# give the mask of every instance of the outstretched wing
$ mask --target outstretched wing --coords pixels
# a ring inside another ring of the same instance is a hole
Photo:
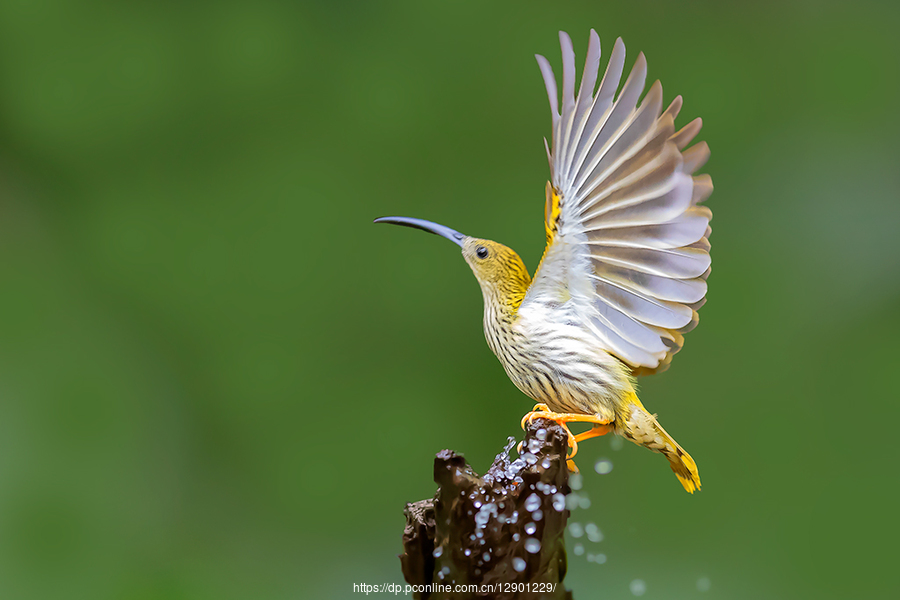
[[[619,94],[615,96],[624,67],[625,48],[621,38],[616,41],[604,76],[595,94],[600,62],[600,42],[592,29],[585,67],[577,97],[575,93],[575,57],[570,36],[560,32],[563,66],[561,108],[553,71],[544,56],[537,56],[552,108],[552,150],[548,148],[551,171],[545,210],[548,246],[525,302],[556,296],[575,299],[580,320],[600,338],[604,348],[642,374],[663,370],[683,344],[683,334],[698,324],[698,308],[704,303],[710,269],[709,243],[711,211],[699,205],[713,190],[709,175],[693,175],[707,160],[710,152],[705,141],[685,149],[703,125],[699,117],[677,132],[673,123],[683,103],[679,95],[663,113],[661,84],[656,81],[638,106],[646,78],[646,60],[641,53]]]

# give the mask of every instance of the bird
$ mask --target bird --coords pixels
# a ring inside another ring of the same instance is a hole
[[[625,63],[625,44],[617,38],[598,87],[601,52],[599,35],[591,28],[582,78],[576,94],[576,58],[571,38],[564,31],[559,34],[562,58],[561,97],[548,59],[536,54],[552,112],[551,144],[543,139],[551,170],[544,201],[545,249],[533,278],[517,252],[495,241],[473,237],[425,219],[390,216],[374,221],[411,227],[439,235],[457,244],[480,285],[484,302],[483,324],[486,341],[516,387],[538,404],[522,418],[522,425],[540,416],[565,427],[569,440],[568,468],[577,472],[573,458],[583,440],[612,433],[664,456],[685,490],[692,493],[701,487],[697,464],[643,405],[637,394],[636,378],[665,370],[684,343],[684,335],[698,324],[698,309],[705,303],[710,269],[711,210],[702,204],[714,190],[709,174],[696,174],[711,155],[706,141],[690,145],[703,125],[699,117],[676,131],[674,122],[684,102],[678,95],[664,111],[661,82],[655,81],[640,102],[647,76],[646,58],[641,52],[617,95]],[[584,422],[591,428],[575,436],[567,425]]]

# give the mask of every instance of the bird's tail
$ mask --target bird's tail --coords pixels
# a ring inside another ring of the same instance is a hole
[[[631,393],[625,403],[625,407],[617,421],[617,433],[639,445],[662,454],[668,459],[671,468],[685,489],[690,493],[700,489],[701,485],[697,468],[693,459],[661,426],[654,415],[648,413],[635,394]]]

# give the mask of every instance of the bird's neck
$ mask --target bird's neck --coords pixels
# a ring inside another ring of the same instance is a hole
[[[490,347],[498,357],[502,345],[510,344],[513,333],[513,326],[518,315],[518,310],[524,299],[531,281],[530,277],[524,268],[498,282],[482,283],[482,288],[484,299],[484,327],[487,340]]]

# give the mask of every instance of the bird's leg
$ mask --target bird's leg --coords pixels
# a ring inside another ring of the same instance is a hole
[[[569,448],[572,448],[572,453],[566,458],[569,459],[577,453],[577,442],[576,438],[569,429],[564,421],[558,421],[554,418],[558,414],[552,412],[546,404],[539,403],[534,406],[532,411],[526,414],[521,421],[521,426],[524,430],[527,423],[531,423],[534,418],[546,418],[556,421],[565,431],[567,435]],[[521,454],[523,442],[520,442],[517,447],[517,452]]]
[[[579,442],[595,437],[603,436],[613,430],[613,424],[595,424],[591,429],[580,434],[574,436],[576,441]]]
[[[573,451],[567,457],[567,464],[572,472],[579,472],[572,459],[578,452],[578,442],[590,438],[604,435],[612,430],[612,420],[595,415],[579,413],[553,413],[546,404],[539,403],[527,414],[523,418],[521,423],[523,430],[526,423],[530,423],[536,418],[544,418],[558,423],[567,433],[569,446]],[[571,422],[583,422],[595,424],[591,430],[578,435],[573,435],[567,425]]]

